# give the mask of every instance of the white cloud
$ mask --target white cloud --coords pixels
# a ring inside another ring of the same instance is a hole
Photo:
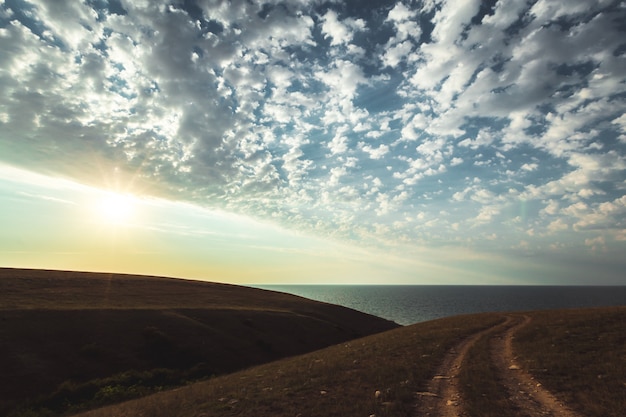
[[[616,118],[612,120],[612,123],[619,127],[619,128],[622,133],[626,133],[626,112],[619,117]]]
[[[552,233],[560,232],[566,230],[568,230],[569,227],[567,223],[562,219],[557,219],[553,221],[547,226],[548,231]]]
[[[416,20],[417,16],[416,11],[408,9],[403,3],[398,2],[389,12],[385,21],[392,23],[396,34],[390,38],[384,48],[385,51],[381,58],[384,66],[395,68],[400,62],[408,57],[414,47],[414,43],[407,38],[412,37],[415,41],[420,38],[422,31]]]
[[[604,237],[602,236],[597,236],[597,237],[585,239],[585,245],[589,247],[590,247],[593,252],[602,251],[606,250],[606,241]]]
[[[347,139],[339,130],[328,145],[329,150],[330,149],[332,155],[341,154],[345,153],[348,148],[347,143]]]
[[[617,25],[625,11],[602,2],[574,1],[570,6],[552,2],[501,1],[477,23],[481,2],[422,2],[420,8],[408,2],[397,2],[391,7],[363,8],[358,19],[336,3],[292,2],[274,7],[241,0],[228,3],[199,1],[202,19],[191,18],[182,2],[178,5],[147,1],[123,2],[128,14],[116,15],[82,2],[57,6],[38,0],[28,21],[39,21],[37,28],[15,13],[0,31],[0,85],[4,94],[0,106],[0,158],[13,164],[77,178],[89,183],[106,183],[113,168],[119,168],[150,193],[198,202],[277,221],[302,230],[351,239],[358,235],[390,244],[483,244],[496,234],[500,243],[508,238],[498,228],[505,224],[526,237],[529,249],[541,245],[559,248],[564,236],[582,246],[590,230],[606,228],[606,236],[619,236],[624,229],[621,200],[624,188],[626,130],[623,65],[623,33]],[[516,209],[522,199],[531,209],[522,215]],[[5,17],[11,14],[5,3],[0,8]]]
[[[361,142],[359,146],[364,152],[368,153],[371,159],[380,159],[384,157],[389,151],[389,146],[382,144],[375,148],[369,145],[367,145]]]
[[[491,222],[494,217],[497,216],[500,212],[499,208],[492,206],[486,206],[481,208],[478,214],[475,219],[475,225],[479,225]]]
[[[431,36],[441,44],[453,44],[460,36],[465,26],[469,24],[471,19],[478,11],[480,4],[480,0],[465,1],[460,4],[451,1],[445,2],[435,16],[433,20],[435,24],[435,28]]]
[[[624,217],[626,214],[626,195],[612,201],[608,201],[598,204],[594,207],[592,207],[575,204],[569,207],[568,213],[579,220],[573,225],[577,230],[588,229],[614,229],[622,227]]]
[[[456,166],[462,164],[464,162],[462,158],[456,157],[455,157],[450,161],[450,165],[452,166]]]
[[[505,30],[519,19],[524,10],[527,6],[527,2],[524,0],[511,0],[513,1],[504,2],[500,1],[496,3],[492,15],[488,15],[483,18],[482,24],[500,30]]]
[[[468,138],[464,139],[457,144],[463,147],[468,147],[475,150],[482,146],[488,146],[493,143],[495,139],[494,134],[490,129],[481,129],[475,137],[476,138]]]
[[[389,12],[386,20],[396,23],[405,21],[410,20],[415,17],[415,11],[412,10],[406,7],[402,2],[398,2]]]
[[[428,140],[421,143],[416,149],[419,153],[428,157],[439,158],[439,155],[443,148],[446,142],[443,138],[437,138],[432,140]]]
[[[330,169],[330,178],[328,184],[331,186],[335,186],[339,184],[342,177],[346,175],[347,171],[345,167],[335,167]]]
[[[559,201],[552,200],[548,200],[547,205],[542,209],[540,213],[544,215],[553,215],[557,214],[560,206],[558,202]]]
[[[72,50],[88,46],[91,43],[96,42],[101,35],[102,25],[97,21],[98,15],[92,8],[87,5],[76,2],[65,2],[52,4],[48,2],[40,0],[32,0],[31,3],[36,6],[38,17],[50,28],[51,32]]]
[[[390,67],[395,68],[411,51],[413,47],[412,42],[408,41],[404,41],[388,48],[386,50],[382,58],[383,64]]]
[[[350,18],[340,21],[336,12],[332,10],[328,10],[324,16],[322,16],[322,32],[326,38],[331,37],[331,45],[334,46],[350,43],[354,35],[354,32],[365,29],[365,22],[361,19],[354,19]]]
[[[333,94],[337,94],[341,99],[352,99],[355,95],[357,86],[361,84],[367,84],[367,80],[363,73],[362,69],[357,65],[349,61],[343,60],[337,60],[329,70],[324,72],[317,72],[317,77],[329,87],[330,87]]]

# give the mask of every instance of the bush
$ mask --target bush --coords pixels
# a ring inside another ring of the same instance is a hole
[[[148,395],[153,393],[191,383],[207,378],[211,373],[206,364],[199,364],[188,370],[183,371],[161,368],[145,371],[129,371],[105,378],[92,380],[82,383],[71,381],[64,381],[53,394],[32,404],[24,405],[12,413],[9,417],[41,417],[56,416],[70,412],[77,412],[112,404]]]

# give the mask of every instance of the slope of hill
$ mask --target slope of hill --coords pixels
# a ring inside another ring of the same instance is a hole
[[[231,372],[254,365],[310,351],[398,327],[395,323],[349,309],[285,294],[239,286],[156,277],[35,270],[0,269],[0,367],[2,374],[0,385],[0,415],[29,399],[32,409],[47,408],[57,413],[82,404],[102,404],[145,394],[191,381]]]
[[[622,417],[626,408],[626,360],[625,327],[626,307],[484,314],[453,317],[412,325],[344,343],[306,354],[273,362],[178,389],[86,413],[81,417],[157,417],[264,416],[281,417],[374,416],[396,417],[421,416],[442,417],[457,416],[472,417],[499,416]]]

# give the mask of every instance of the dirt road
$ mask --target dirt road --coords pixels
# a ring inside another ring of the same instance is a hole
[[[516,357],[513,350],[512,342],[517,331],[530,323],[531,317],[524,315],[507,315],[502,323],[469,336],[448,352],[443,362],[428,387],[427,392],[417,392],[416,417],[479,417],[468,414],[464,407],[464,401],[459,388],[458,374],[462,367],[468,352],[477,341],[485,337],[489,338],[490,353],[489,357],[491,362],[497,368],[497,381],[507,389],[510,406],[507,410],[516,410],[514,415],[506,413],[508,417],[581,417],[559,401],[536,380],[531,376],[522,370],[516,362]]]

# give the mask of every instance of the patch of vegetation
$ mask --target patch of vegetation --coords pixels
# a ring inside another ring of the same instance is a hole
[[[9,417],[40,417],[66,415],[146,396],[153,393],[189,384],[206,378],[211,375],[211,371],[203,364],[199,364],[191,369],[184,371],[169,369],[155,369],[148,371],[127,371],[111,377],[96,379],[81,383],[73,381],[67,381],[61,384],[54,393],[44,398],[24,404],[9,414]]]

